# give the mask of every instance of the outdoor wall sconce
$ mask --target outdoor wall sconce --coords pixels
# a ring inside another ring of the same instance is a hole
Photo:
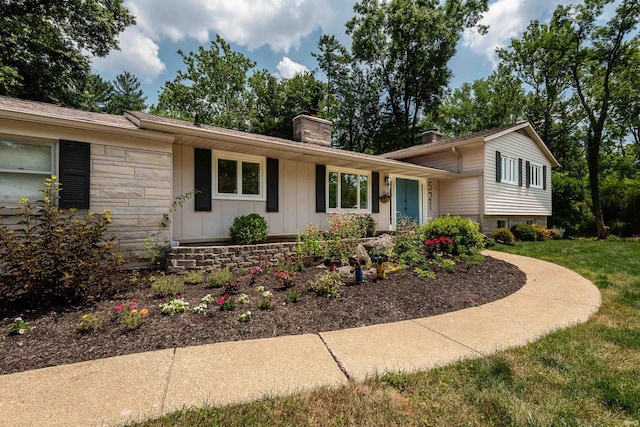
[[[384,179],[385,185],[388,186],[391,184],[391,180],[389,176],[385,176]]]

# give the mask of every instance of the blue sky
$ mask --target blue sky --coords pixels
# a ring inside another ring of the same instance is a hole
[[[126,0],[125,4],[136,17],[137,24],[126,29],[120,36],[120,50],[111,52],[106,58],[94,58],[92,70],[109,80],[126,70],[139,77],[148,105],[156,102],[158,92],[166,80],[173,80],[178,69],[185,67],[176,51],[180,49],[186,53],[197,50],[200,45],[207,47],[217,32],[235,49],[257,62],[257,69],[264,69],[287,78],[303,69],[314,70],[317,66],[310,52],[317,51],[317,41],[323,33],[334,34],[346,45],[349,41],[344,32],[344,24],[353,14],[354,0],[180,0]],[[490,75],[496,63],[495,48],[507,45],[511,38],[519,37],[532,18],[547,22],[557,5],[571,3],[568,0],[490,0],[490,8],[481,23],[489,25],[489,33],[483,37],[472,31],[466,32],[460,41],[456,55],[449,64],[454,76],[451,82],[451,88]]]

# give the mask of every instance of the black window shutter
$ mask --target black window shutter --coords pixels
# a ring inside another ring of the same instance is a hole
[[[522,181],[522,159],[518,159],[518,185],[521,186],[522,186],[523,182]]]
[[[545,166],[543,166],[542,176],[543,184],[543,190],[546,190],[547,188],[547,182],[546,175],[547,167]]]
[[[372,213],[380,213],[379,187],[380,180],[379,176],[379,172],[372,172],[372,181],[371,190],[372,196],[371,207]]]
[[[496,182],[501,182],[502,173],[501,168],[502,163],[501,160],[501,153],[498,151],[496,151]]]
[[[324,165],[317,164],[316,167],[316,212],[326,212],[326,166]]]
[[[531,179],[530,172],[530,162],[528,161],[527,160],[525,165],[526,183],[526,187],[529,188],[530,186]]]
[[[211,150],[195,148],[194,151],[195,188],[198,192],[195,196],[195,211],[212,211],[212,206],[211,200],[212,196],[212,157]]]
[[[90,177],[90,144],[81,142],[69,141],[60,140],[60,161],[59,166],[61,189],[59,202],[60,208],[66,209],[70,208],[83,209],[89,209]]]
[[[267,199],[266,208],[266,212],[278,212],[279,183],[279,163],[278,159],[271,158],[267,158],[266,169],[267,190],[266,199]]]

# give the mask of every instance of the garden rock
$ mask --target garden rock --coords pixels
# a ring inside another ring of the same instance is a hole
[[[364,246],[367,250],[377,252],[382,252],[386,253],[388,249],[393,246],[393,240],[391,234],[385,233],[375,239],[371,239],[364,244]]]
[[[368,253],[363,244],[358,244],[354,256],[360,263],[366,265],[370,265],[371,263],[371,259]]]

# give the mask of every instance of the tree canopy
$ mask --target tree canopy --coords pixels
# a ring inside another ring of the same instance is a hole
[[[72,0],[66,1],[10,0],[0,2],[0,15],[2,19],[0,30],[0,94],[26,99],[78,107],[82,105],[82,91],[90,72],[90,55],[101,57],[107,55],[110,50],[118,48],[117,36],[128,26],[135,23],[134,17],[130,14],[121,0]]]

